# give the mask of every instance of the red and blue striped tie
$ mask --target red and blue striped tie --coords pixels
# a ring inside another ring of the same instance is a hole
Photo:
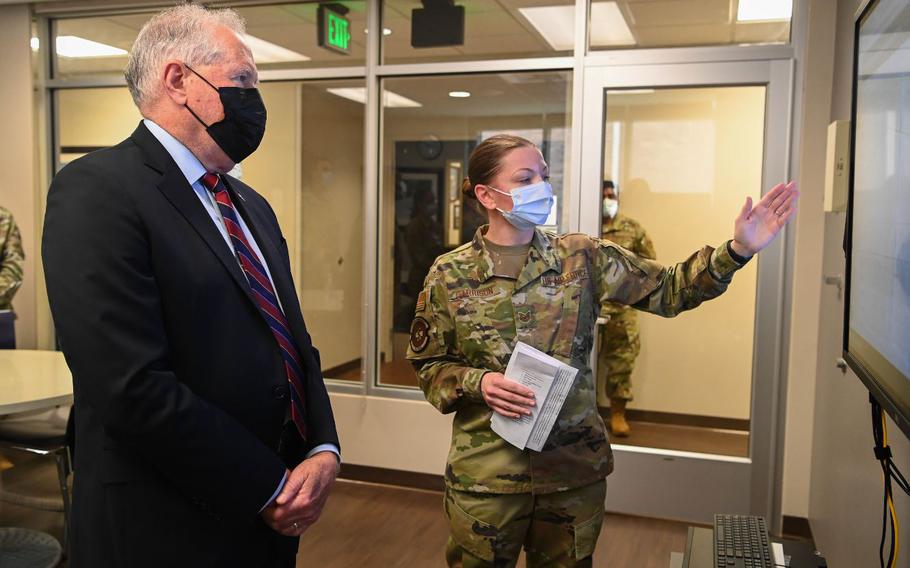
[[[301,359],[291,334],[288,323],[280,307],[274,289],[260,260],[249,243],[240,226],[238,215],[233,205],[230,195],[217,174],[207,173],[201,177],[202,184],[213,193],[238,260],[252,291],[252,295],[269,326],[280,348],[289,384],[291,417],[302,437],[306,438],[305,405]]]

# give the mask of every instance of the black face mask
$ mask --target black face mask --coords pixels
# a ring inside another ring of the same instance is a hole
[[[191,114],[205,127],[208,134],[230,159],[237,164],[253,153],[258,147],[264,135],[266,122],[266,109],[259,92],[257,88],[216,87],[188,65],[184,64],[187,68],[219,93],[224,113],[224,119],[207,126],[187,104],[183,104]]]

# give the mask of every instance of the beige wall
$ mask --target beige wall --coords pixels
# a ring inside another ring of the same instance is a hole
[[[815,383],[817,370],[815,354],[819,347],[819,325],[824,229],[823,201],[827,136],[827,126],[829,121],[834,63],[834,39],[836,11],[825,1],[810,1],[807,31],[801,50],[805,72],[802,92],[796,95],[801,98],[802,112],[794,123],[799,125],[800,135],[794,167],[801,194],[798,213],[789,230],[794,243],[791,325],[789,349],[786,422],[782,498],[782,514],[806,518],[809,511],[809,487]]]
[[[755,199],[760,195],[764,120],[765,91],[763,87],[663,89],[654,93],[607,95],[608,138],[605,147],[605,178],[619,181],[621,212],[639,221],[652,238],[660,263],[669,264],[681,261],[706,244],[716,246],[732,237],[733,221],[748,194]],[[753,261],[737,274],[726,294],[672,320],[648,314],[639,315],[642,348],[633,376],[634,407],[647,410],[742,419],[749,419],[752,370],[757,262]],[[619,160],[614,160],[614,123],[621,126]]]
[[[59,115],[59,138],[61,146],[93,146],[104,147],[113,145],[128,137],[135,129],[142,118],[125,87],[111,88],[63,90],[57,92]]]
[[[25,256],[23,284],[14,299],[13,306],[18,316],[16,324],[17,345],[21,348],[35,348],[37,343],[36,317],[38,301],[36,291],[39,278],[40,222],[38,203],[34,190],[37,176],[36,123],[32,87],[31,53],[29,47],[31,18],[28,6],[2,6],[0,11],[0,75],[4,78],[0,87],[0,106],[3,110],[4,139],[0,153],[0,171],[4,172],[0,190],[0,204],[12,212],[20,230]]]
[[[298,209],[300,213],[299,241],[292,255],[299,259],[299,274],[297,280],[303,312],[310,332],[321,355],[323,368],[327,369],[361,358],[363,244],[363,105],[326,93],[323,86],[304,84],[301,88],[301,187]]]
[[[256,189],[272,206],[289,247],[292,273],[298,277],[299,256],[296,252],[299,248],[299,231],[298,220],[300,205],[299,157],[300,153],[300,121],[299,110],[300,86],[294,83],[274,83],[261,86],[261,93],[270,118],[265,135],[257,151],[242,162],[240,176],[243,181]]]

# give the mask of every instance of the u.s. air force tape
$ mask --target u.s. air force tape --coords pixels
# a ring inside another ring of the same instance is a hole
[[[410,347],[416,354],[421,352],[427,347],[429,340],[429,323],[422,317],[416,317],[413,321],[410,330]]]

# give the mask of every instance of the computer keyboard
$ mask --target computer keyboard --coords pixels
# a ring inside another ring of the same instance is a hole
[[[771,551],[765,519],[757,516],[735,515],[725,515],[717,514],[714,519],[715,568],[774,568],[774,563]]]

